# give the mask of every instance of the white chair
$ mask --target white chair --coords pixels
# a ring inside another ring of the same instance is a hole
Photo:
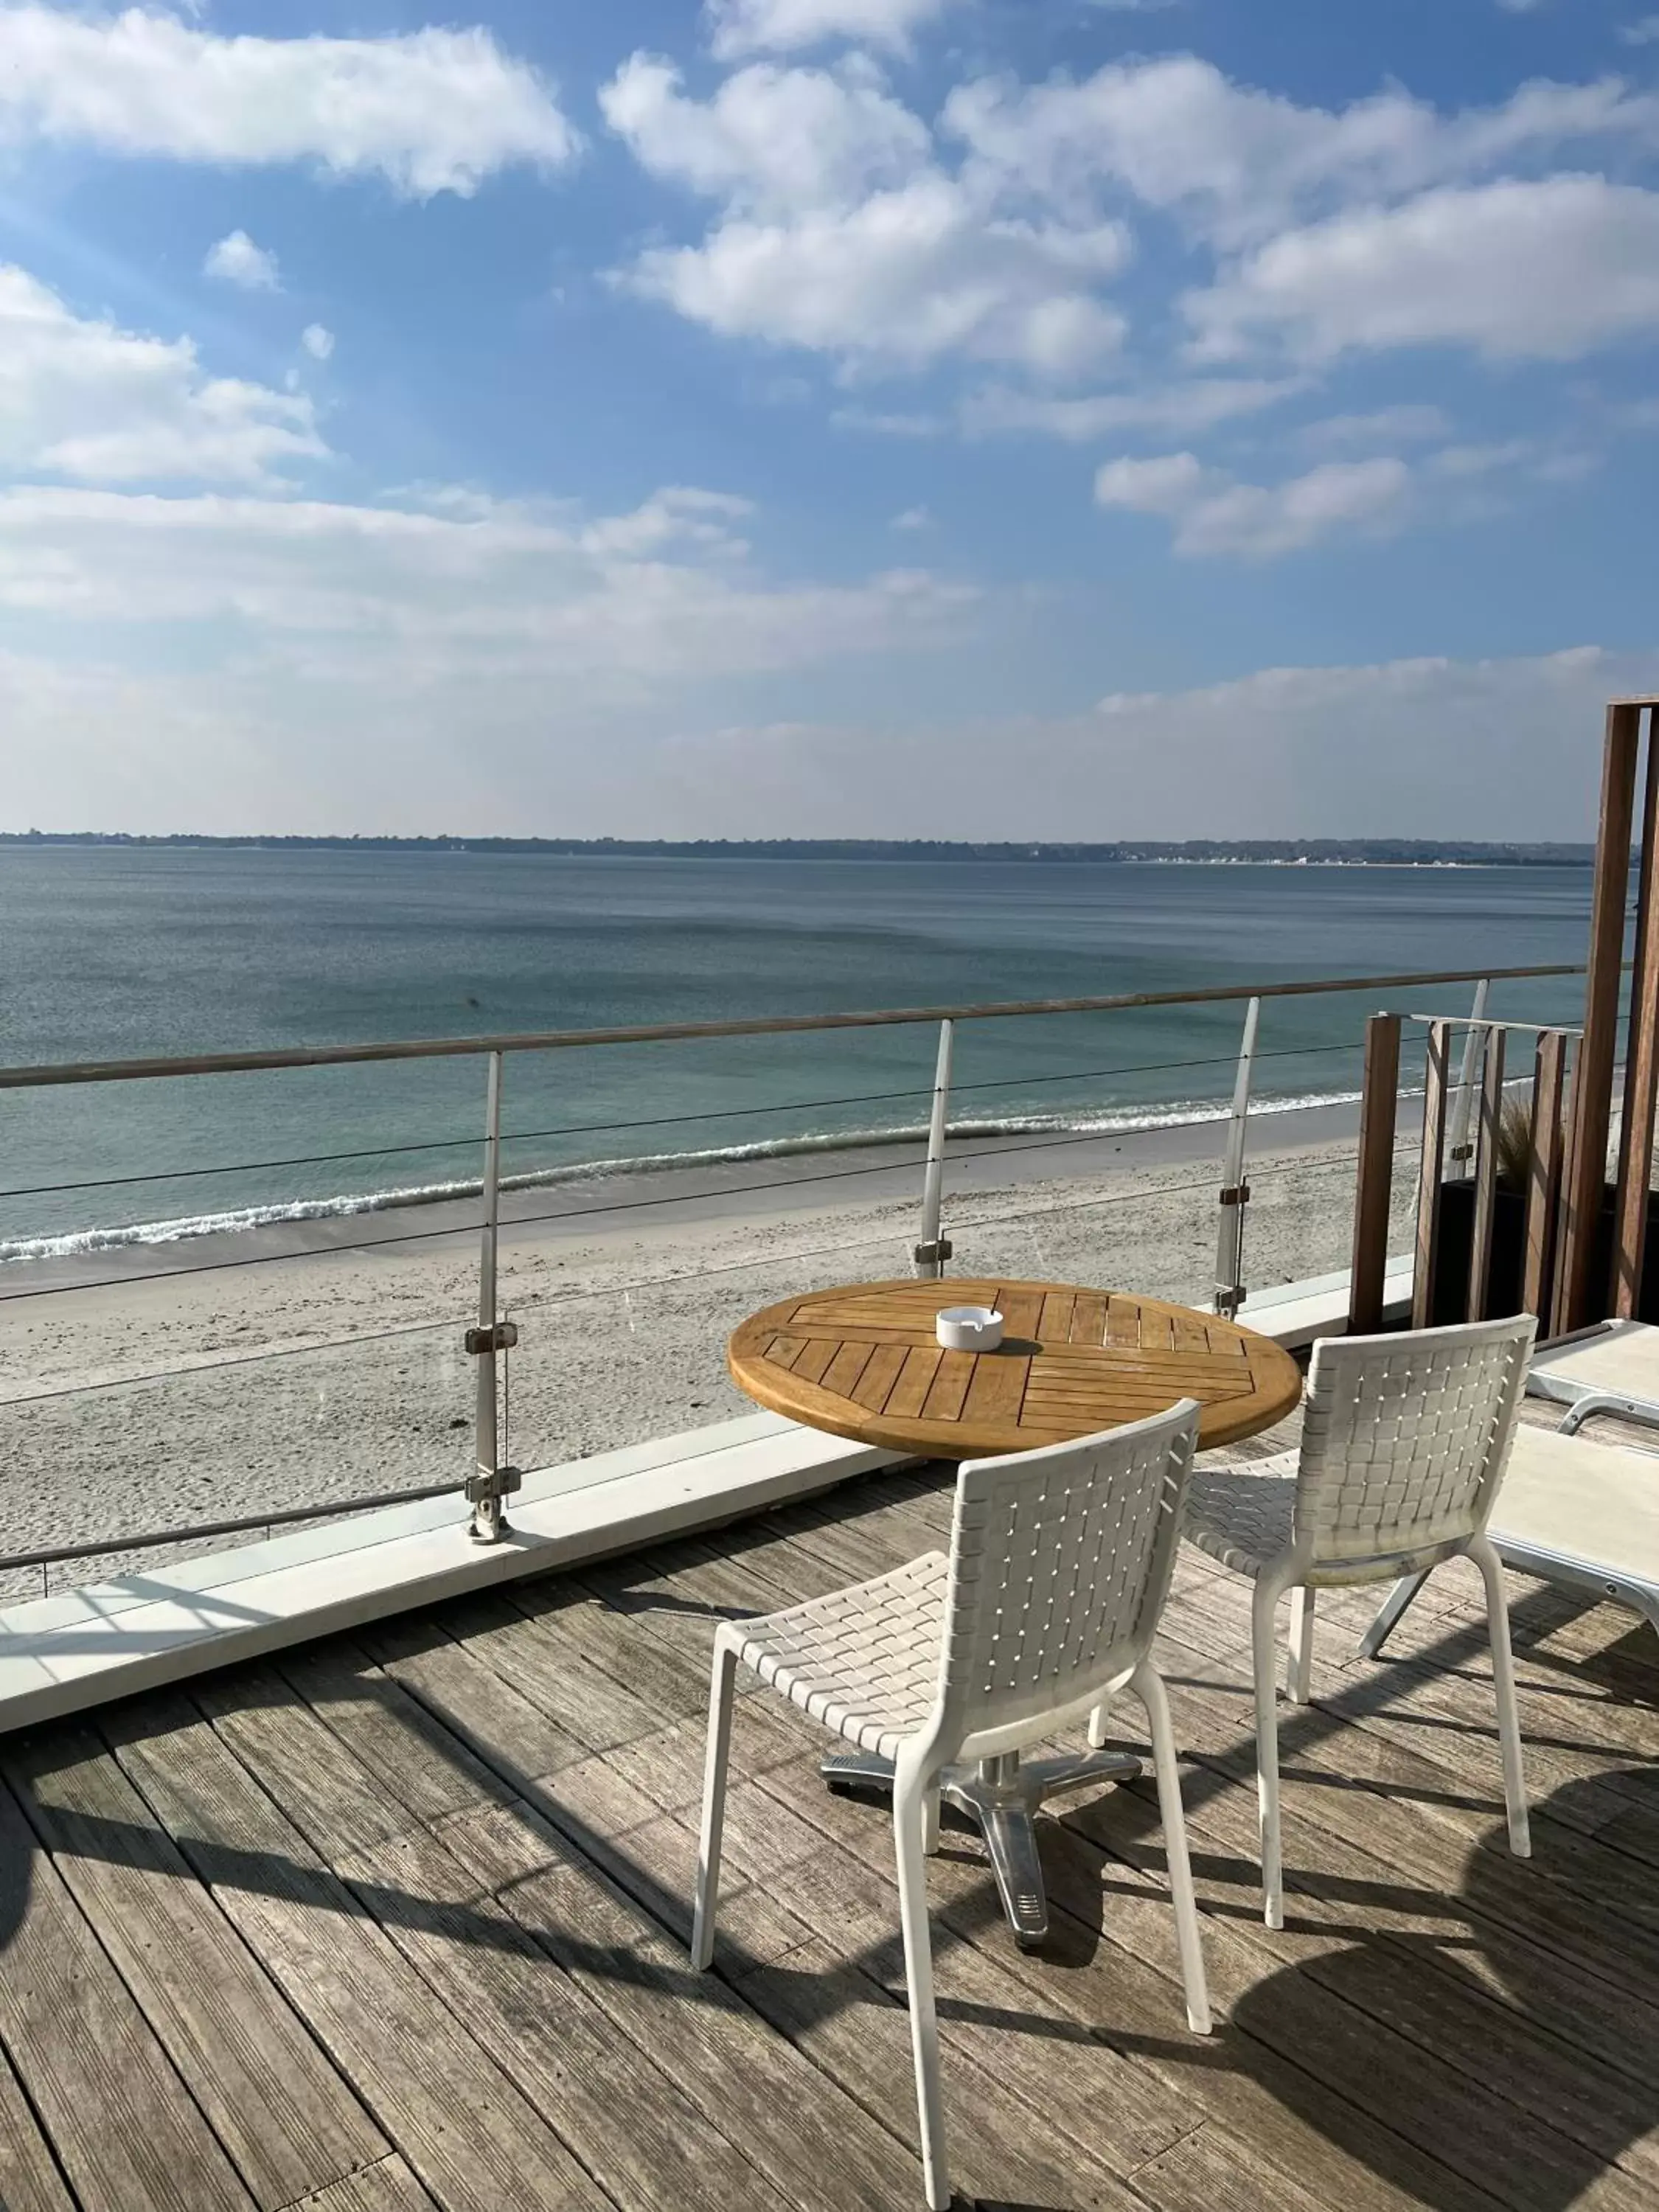
[[[1510,1848],[1523,1857],[1530,1848],[1506,1604],[1500,1560],[1486,1532],[1514,1435],[1536,1322],[1522,1317],[1375,1336],[1319,1340],[1314,1348],[1299,1449],[1244,1467],[1199,1471],[1189,1486],[1186,1536],[1226,1567],[1253,1578],[1253,1647],[1261,1854],[1267,1925],[1284,1925],[1277,1730],[1276,1605],[1287,1589],[1292,1595],[1286,1692],[1292,1703],[1309,1699],[1316,1590],[1419,1575],[1451,1556],[1468,1555],[1485,1580]]]
[[[949,1555],[934,1552],[881,1577],[767,1617],[725,1624],[716,1636],[691,1961],[703,1970],[712,1958],[735,1668],[741,1662],[807,1714],[862,1749],[895,1760],[894,1811],[899,1894],[927,2204],[941,2212],[950,2203],[926,1893],[926,1855],[937,1848],[939,1782],[952,1765],[1018,1750],[1088,1714],[1096,1736],[1105,1705],[1127,1689],[1145,1705],[1151,1730],[1189,2025],[1201,2034],[1211,2026],[1174,1743],[1164,1687],[1147,1656],[1170,1577],[1197,1434],[1198,1407],[1188,1399],[1164,1414],[1070,1443],[964,1464],[958,1477]]]

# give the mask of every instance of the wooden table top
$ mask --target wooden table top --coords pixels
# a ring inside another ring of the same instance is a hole
[[[1200,1449],[1232,1443],[1269,1426],[1297,1407],[1304,1378],[1291,1356],[1269,1340],[1230,1322],[1156,1299],[1065,1284],[955,1279],[845,1285],[777,1303],[743,1322],[728,1341],[728,1365],[734,1380],[757,1402],[810,1426],[891,1449],[957,1461],[1033,1449],[1131,1422],[1189,1395],[1201,1402]],[[934,1316],[944,1306],[964,1304],[993,1305],[1005,1315],[1005,1340],[994,1352],[943,1352],[934,1338]]]

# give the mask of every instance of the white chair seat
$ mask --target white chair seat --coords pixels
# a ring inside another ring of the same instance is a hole
[[[1189,1487],[1185,1537],[1230,1570],[1255,1580],[1271,1569],[1293,1545],[1299,1450],[1295,1449],[1261,1460],[1194,1471]],[[1305,1569],[1303,1587],[1315,1589],[1369,1583],[1401,1571],[1413,1556],[1411,1546],[1397,1543],[1360,1557]]]
[[[1184,1534],[1188,1541],[1232,1571],[1253,1578],[1291,1547],[1299,1452],[1295,1449],[1253,1463],[1195,1470],[1189,1482]]]
[[[937,1551],[916,1559],[889,1574],[763,1618],[738,1622],[738,1660],[811,1718],[874,1756],[892,1759],[902,1738],[915,1734],[927,1721],[938,1696],[948,1559]]]

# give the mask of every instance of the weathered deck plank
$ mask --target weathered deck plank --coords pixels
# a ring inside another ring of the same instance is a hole
[[[332,2060],[445,2212],[517,2212],[527,2201],[571,2212],[596,2212],[607,2200],[497,2062],[465,2032],[195,1707],[168,1695],[111,1715],[106,1731],[118,1759],[274,1979],[302,2013]],[[149,2200],[134,2197],[122,2209],[135,2212]]]
[[[696,1978],[685,1961],[710,1641],[719,1619],[778,1607],[940,1544],[951,1486],[932,1473],[886,1472],[843,1493],[485,1601],[472,1599],[106,1714],[96,1731],[45,1729],[11,1757],[19,1799],[0,1798],[0,2202],[25,2212],[496,2212],[539,2207],[880,2212],[920,2201],[890,1829],[881,1809],[825,1794],[815,1730],[764,1692],[740,1698],[717,1968]],[[1148,1781],[1065,1806],[1041,1825],[1054,1929],[1041,1958],[1011,1948],[977,1840],[951,1832],[930,1873],[954,2173],[981,2202],[1062,2212],[1637,2212],[1659,2193],[1659,1814],[1649,1778],[1659,1744],[1659,1640],[1612,1612],[1516,1583],[1516,1647],[1534,1808],[1534,1859],[1507,1854],[1477,1587],[1455,1570],[1437,1577],[1380,1667],[1354,1658],[1364,1594],[1321,1601],[1312,1705],[1282,1710],[1288,1928],[1259,1920],[1245,1589],[1194,1553],[1182,1554],[1164,1638],[1219,2031],[1206,2043],[1185,2031],[1155,1796]]]
[[[272,2212],[386,2157],[390,2148],[260,1968],[102,1745],[86,1729],[75,1726],[25,1745],[7,1771],[30,1821],[85,1917],[264,2212]]]
[[[4,2052],[0,2048],[0,2203],[9,2212],[71,2212],[71,2200],[50,2146],[37,2123]]]
[[[129,2212],[136,2204],[178,2212],[249,2212],[253,2203],[45,1851],[40,1848],[9,1787],[0,1782],[0,1929],[4,1931],[3,1971],[0,1971],[0,2040],[58,2153],[76,2198],[88,2212]]]

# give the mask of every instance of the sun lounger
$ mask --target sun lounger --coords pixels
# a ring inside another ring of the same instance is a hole
[[[1547,1582],[1629,1606],[1659,1630],[1659,1455],[1524,1425],[1517,1431],[1487,1533],[1505,1565]],[[1375,1657],[1427,1577],[1419,1574],[1398,1582],[1361,1641],[1360,1655]]]
[[[1560,1425],[1560,1433],[1571,1435],[1595,1414],[1608,1414],[1659,1427],[1659,1327],[1632,1321],[1605,1321],[1540,1346],[1528,1374],[1528,1393],[1565,1404],[1569,1409]]]

